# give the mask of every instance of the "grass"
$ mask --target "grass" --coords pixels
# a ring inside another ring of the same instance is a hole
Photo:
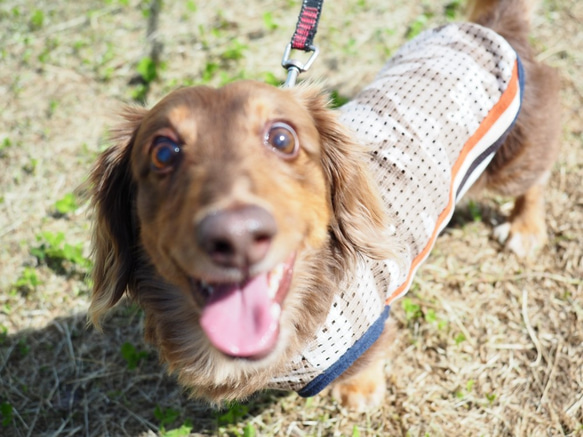
[[[120,102],[147,100],[150,105],[177,86],[201,84],[216,86],[244,77],[279,85],[285,76],[279,60],[294,27],[300,4],[297,0],[262,3],[164,2],[157,34],[164,47],[157,62],[151,56],[151,41],[146,38],[150,2],[135,0],[37,3],[30,0],[3,0],[0,4],[0,93],[0,169],[0,436],[52,435],[219,436],[306,436],[581,435],[583,428],[582,369],[582,222],[583,121],[578,110],[583,104],[579,59],[583,56],[580,29],[583,7],[573,0],[545,2],[534,20],[533,39],[545,52],[540,56],[561,69],[563,77],[564,141],[560,160],[550,180],[547,202],[550,244],[534,262],[522,264],[491,240],[491,228],[508,214],[507,199],[484,199],[467,204],[441,236],[428,262],[420,269],[410,294],[393,306],[391,316],[400,328],[387,365],[387,395],[383,407],[363,414],[347,412],[327,393],[307,400],[290,393],[263,392],[247,402],[214,408],[189,398],[158,361],[156,351],[142,341],[143,312],[124,303],[106,319],[104,335],[86,327],[91,215],[78,187],[87,177],[91,163],[105,146],[105,133]],[[323,53],[303,79],[325,79],[335,107],[339,107],[376,74],[384,59],[404,42],[425,29],[460,18],[464,2],[447,0],[432,2],[361,0],[325,6],[316,42]]]

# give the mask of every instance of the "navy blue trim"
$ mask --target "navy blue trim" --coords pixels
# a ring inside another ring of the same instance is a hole
[[[386,306],[379,317],[369,328],[361,338],[357,340],[355,344],[350,348],[332,365],[323,373],[318,376],[299,391],[298,394],[303,397],[310,397],[315,395],[325,388],[353,364],[365,351],[369,349],[372,345],[380,336],[384,329],[385,323],[389,316],[390,310],[390,306]]]
[[[466,173],[456,193],[456,199],[459,200],[459,196],[463,189],[468,179],[475,169],[480,164],[487,158],[497,152],[514,126],[522,108],[524,94],[525,80],[525,74],[523,66],[519,56],[516,53],[516,57],[518,69],[518,77],[520,93],[520,99],[518,111],[514,119],[506,131],[501,135],[497,141],[490,146],[477,157],[471,165],[469,169]]]

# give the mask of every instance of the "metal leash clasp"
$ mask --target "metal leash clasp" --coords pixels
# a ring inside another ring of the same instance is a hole
[[[283,56],[281,65],[288,71],[288,74],[286,80],[283,85],[284,88],[292,87],[296,84],[297,78],[299,74],[308,70],[316,59],[319,53],[319,49],[314,45],[310,45],[306,51],[311,54],[306,63],[294,59],[290,59],[290,55],[292,50],[292,45],[291,43],[286,46]]]

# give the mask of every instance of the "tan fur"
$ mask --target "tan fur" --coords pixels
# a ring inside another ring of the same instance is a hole
[[[302,86],[291,89],[280,89],[245,80],[217,89],[202,87],[186,88],[173,92],[151,109],[127,109],[123,122],[114,133],[114,145],[100,156],[91,176],[96,220],[93,237],[95,262],[92,300],[89,312],[92,322],[99,327],[103,316],[126,293],[145,309],[145,338],[156,345],[169,368],[193,394],[214,401],[243,398],[265,387],[308,342],[326,317],[339,283],[359,255],[381,260],[395,255],[395,242],[384,235],[384,215],[379,196],[368,175],[366,154],[340,123],[316,86]],[[257,205],[272,215],[278,230],[264,259],[249,267],[248,275],[269,270],[295,252],[294,276],[283,306],[278,343],[267,356],[254,360],[229,358],[213,348],[198,324],[204,299],[193,288],[191,279],[241,281],[242,271],[218,267],[198,245],[194,229],[204,216],[240,205]],[[525,12],[519,1],[479,2],[477,21],[491,27],[506,37],[521,55],[528,75],[527,91],[518,124],[478,184],[518,198],[507,238],[535,236],[534,247],[545,240],[542,194],[543,181],[556,156],[558,145],[558,113],[556,72],[536,62],[527,41],[528,23],[522,18]],[[387,329],[379,341],[342,376],[334,392],[342,402],[356,409],[381,403],[385,385],[382,360],[392,336]],[[264,126],[274,120],[287,122],[296,129],[301,147],[297,158],[284,159],[263,145]],[[163,177],[151,171],[149,149],[158,135],[177,136],[182,149],[181,161],[171,173]]]

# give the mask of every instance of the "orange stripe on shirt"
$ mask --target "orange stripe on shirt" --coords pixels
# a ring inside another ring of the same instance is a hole
[[[508,108],[514,100],[517,94],[519,88],[518,71],[518,62],[516,61],[514,65],[508,88],[502,94],[500,99],[489,112],[473,135],[468,140],[464,146],[452,168],[452,176],[451,180],[449,200],[447,205],[438,217],[436,225],[432,234],[427,244],[424,248],[413,260],[406,281],[393,292],[387,299],[385,303],[388,305],[408,287],[412,279],[413,273],[418,266],[426,257],[433,246],[441,226],[450,213],[455,204],[454,197],[454,183],[461,166],[465,161],[469,152],[473,150],[479,142],[494,124]]]

